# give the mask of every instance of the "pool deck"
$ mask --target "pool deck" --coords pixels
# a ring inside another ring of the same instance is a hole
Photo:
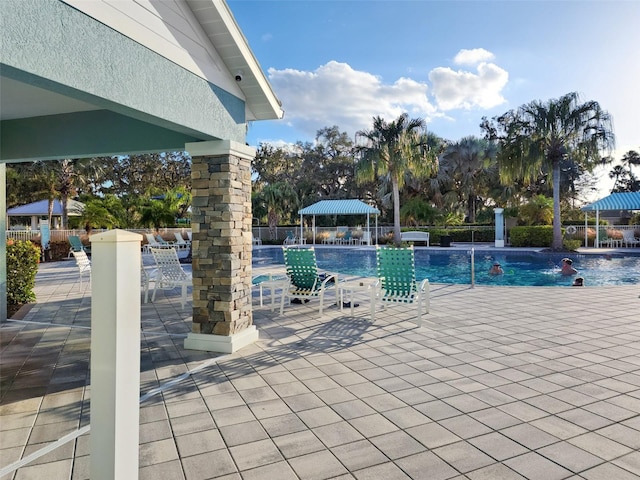
[[[504,287],[431,284],[431,310],[420,329],[411,322],[412,309],[390,307],[372,323],[364,297],[352,315],[332,305],[319,317],[316,302],[287,306],[282,316],[259,303],[256,291],[253,298],[254,318],[261,340],[231,356],[184,350],[182,341],[191,328],[189,305],[181,311],[179,290],[159,293],[155,303],[142,304],[140,447],[140,479],[360,479],[472,479],[554,479],[623,480],[640,478],[640,285],[608,287]],[[21,312],[22,318],[1,323],[0,470],[36,452],[44,454],[1,479],[89,479],[89,431],[49,452],[50,444],[89,425],[90,291],[81,292],[73,261],[41,264],[36,281],[37,303]],[[587,249],[584,254],[613,252],[608,249]],[[269,271],[268,267],[253,270],[255,275]]]

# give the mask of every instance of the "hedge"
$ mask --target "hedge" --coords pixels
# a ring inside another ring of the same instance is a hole
[[[514,227],[509,230],[510,234],[510,243],[512,247],[549,247],[552,245],[553,235],[553,226],[520,226],[518,227]]]
[[[29,241],[15,241],[9,240],[7,243],[7,305],[18,305],[34,301],[36,297],[34,292],[35,282],[40,256],[40,249]]]

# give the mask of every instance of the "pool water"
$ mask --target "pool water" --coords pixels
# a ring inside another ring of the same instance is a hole
[[[475,283],[481,285],[524,286],[570,286],[575,276],[564,276],[559,273],[561,261],[567,254],[526,252],[503,253],[476,251],[474,256],[475,262]],[[640,284],[640,255],[625,254],[599,255],[592,254],[586,255],[575,254],[569,256],[573,261],[573,265],[584,279],[587,286],[623,285]],[[434,283],[457,284],[471,284],[471,252],[458,250],[444,251],[416,249],[415,254],[416,276],[418,281],[427,278]],[[328,248],[316,248],[316,256],[319,269],[351,276],[376,277],[376,258],[374,249]],[[253,266],[285,265],[281,247],[254,249]],[[494,261],[499,261],[504,271],[502,275],[492,276],[488,273]]]

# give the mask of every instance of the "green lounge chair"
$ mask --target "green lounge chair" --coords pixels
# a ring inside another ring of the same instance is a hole
[[[329,289],[336,291],[336,304],[337,302],[337,289],[335,288],[338,281],[337,275],[328,275],[320,276],[318,272],[314,248],[283,247],[283,251],[286,268],[286,273],[289,280],[289,287],[284,289],[281,301],[280,314],[282,314],[284,309],[285,299],[298,299],[303,301],[307,301],[312,298],[319,298],[320,302],[319,313],[322,314],[324,301],[324,294]]]
[[[347,230],[344,234],[340,241],[341,244],[352,244],[354,240],[354,239],[352,236],[352,232],[349,230]]]
[[[69,253],[67,258],[71,257],[72,253],[82,251],[90,255],[90,248],[84,246],[79,236],[69,235],[68,240],[70,247]]]
[[[405,248],[381,248],[377,245],[376,253],[378,282],[376,286],[378,290],[374,302],[381,305],[383,309],[387,303],[415,304],[417,308],[417,325],[422,326],[422,313],[429,313],[429,283],[426,278],[418,285],[416,280],[415,273],[414,253],[413,246]],[[372,311],[372,319],[375,319],[375,305]]]

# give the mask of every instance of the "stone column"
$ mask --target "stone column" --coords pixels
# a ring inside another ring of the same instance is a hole
[[[232,141],[212,141],[208,142],[189,143],[185,147],[192,159],[192,222],[193,316],[192,331],[185,341],[185,348],[190,349],[231,353],[257,340],[258,332],[252,322],[251,292],[252,260],[251,161],[255,155],[255,149]]]

